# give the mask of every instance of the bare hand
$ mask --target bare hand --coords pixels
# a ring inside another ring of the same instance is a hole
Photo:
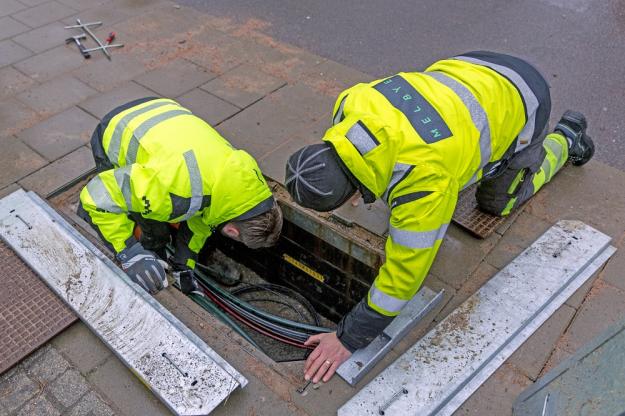
[[[360,192],[358,190],[349,200],[351,204],[353,207],[357,207],[359,204],[359,200],[361,196]]]
[[[317,383],[323,378],[323,382],[329,381],[339,366],[351,356],[351,352],[345,348],[336,335],[336,332],[332,332],[310,336],[304,345],[317,345],[306,361],[305,366],[305,380],[311,380],[312,379],[313,383]]]

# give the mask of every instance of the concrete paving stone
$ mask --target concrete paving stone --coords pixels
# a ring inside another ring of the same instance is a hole
[[[97,119],[77,107],[72,107],[28,129],[22,131],[16,136],[51,162],[90,142],[91,135],[98,123]]]
[[[16,35],[26,31],[30,29],[29,27],[17,21],[9,16],[0,18],[0,40],[4,39],[9,38]]]
[[[513,259],[530,245],[546,231],[550,228],[553,224],[535,216],[527,212],[522,212],[506,232],[486,258],[489,263],[498,268],[502,268],[512,261]]]
[[[89,10],[83,10],[79,13],[66,17],[60,21],[66,26],[75,25],[78,18],[83,22],[103,21],[103,25],[92,29],[99,39],[106,39],[113,25],[129,18],[131,15],[120,8],[112,7],[109,0],[106,0],[100,4],[93,7],[90,0],[85,1],[81,0],[58,0],[61,2],[66,3],[76,10],[80,10],[89,7]],[[125,43],[132,39],[124,37],[116,30],[118,42]],[[68,3],[76,3],[75,6]],[[91,45],[92,40],[88,41]],[[80,33],[77,29],[76,33]]]
[[[80,54],[75,46],[69,45],[61,45],[49,50],[35,55],[18,63],[14,64],[15,68],[39,82],[44,82],[69,72],[84,65],[88,65],[87,61]]]
[[[158,94],[146,88],[131,81],[124,84],[110,91],[96,95],[79,104],[79,107],[101,120],[105,115],[116,107],[139,98],[152,97],[158,97]]]
[[[625,291],[625,250],[621,247],[617,247],[617,252],[613,254],[613,255],[607,263],[604,269],[600,274],[600,279],[620,289]]]
[[[6,66],[24,59],[32,55],[31,51],[19,45],[11,40],[0,41],[0,67]]]
[[[22,142],[14,137],[0,137],[0,147],[2,150],[0,153],[0,165],[3,169],[0,169],[0,188],[8,185],[35,171],[44,166],[47,162]]]
[[[102,4],[107,2],[109,0],[57,0],[61,3],[75,10],[79,10],[80,11],[92,9]],[[101,20],[107,25],[113,23],[106,20]],[[93,20],[87,20],[87,17],[85,17],[85,22]],[[34,0],[39,1],[41,0]]]
[[[243,64],[235,68],[201,86],[201,88],[241,108],[247,107],[260,99],[267,94],[272,92],[285,85],[285,81],[274,77],[264,73],[252,66],[247,64]]]
[[[63,28],[65,26],[60,22],[56,21],[47,25],[29,31],[14,37],[13,40],[17,43],[31,50],[36,53],[39,53],[57,46],[63,45],[65,43],[65,39],[74,34]],[[77,55],[83,59],[75,45],[72,45]],[[42,62],[46,66],[49,62]]]
[[[19,101],[14,97],[10,97],[6,99],[0,100],[0,137],[9,136],[31,126],[39,120],[41,117],[30,108]]]
[[[264,175],[282,184],[284,183],[285,177],[286,162],[291,155],[302,147],[311,144],[318,143],[320,139],[309,136],[302,136],[298,135],[275,149],[258,160],[259,166]]]
[[[20,363],[22,368],[27,369],[35,363],[39,361],[42,356],[44,355],[52,348],[50,344],[45,344],[31,353],[23,359]]]
[[[576,312],[576,310],[565,304],[558,309],[521,347],[514,352],[507,362],[513,365],[531,379],[536,380],[550,357],[556,342],[564,332],[568,326]]]
[[[18,99],[41,114],[51,115],[59,112],[76,104],[97,93],[97,91],[75,78],[66,75],[46,82],[21,93],[17,95]]]
[[[16,416],[31,416],[35,415],[40,416],[58,416],[62,413],[52,405],[43,395],[39,395],[30,401],[16,413]]]
[[[518,395],[529,386],[532,382],[517,369],[508,364],[504,364],[479,388],[475,392],[453,415],[456,416],[465,416],[469,415],[482,416],[488,415],[507,416],[512,416],[512,406]]]
[[[624,317],[625,315],[625,291],[617,288],[609,284],[602,280],[598,279],[589,292],[564,336],[565,340],[563,348],[568,351],[573,352],[591,340]]]
[[[23,370],[19,369],[10,377],[0,381],[0,402],[2,405],[8,412],[12,412],[24,405],[29,400],[40,392],[40,386],[32,380],[28,378]]]
[[[33,361],[25,365],[26,372],[33,380],[42,382],[43,383],[49,383],[55,380],[67,370],[71,367],[69,363],[55,348],[46,348],[41,356],[37,358]]]
[[[77,322],[50,341],[55,347],[55,348],[65,356],[75,368],[83,374],[87,374],[96,368],[106,360],[111,354],[110,349],[81,322]]]
[[[195,89],[175,99],[182,105],[188,108],[197,116],[201,118],[213,127],[242,110],[237,107],[200,89]]]
[[[95,392],[91,391],[85,395],[67,413],[68,416],[114,416],[114,412]]]
[[[592,276],[578,289],[566,300],[565,304],[575,309],[578,309],[594,284],[597,278],[597,274]]]
[[[68,183],[83,176],[87,173],[95,169],[95,166],[91,150],[86,147],[81,147],[73,152],[57,160],[34,173],[19,181],[19,184],[25,189],[33,191],[45,198]]]
[[[346,203],[337,209],[333,211],[332,216],[338,216],[341,222],[344,221],[350,223],[356,224],[380,236],[385,236],[388,231],[389,225],[390,210],[380,199],[371,204],[364,204],[360,198],[356,207],[350,203]]]
[[[134,81],[148,88],[165,97],[177,97],[190,91],[195,88],[216,77],[217,75],[197,65],[185,60],[175,60],[175,61],[135,78]]]
[[[13,183],[1,189],[0,190],[0,198],[1,198],[14,192],[22,188],[18,185],[19,184]]]
[[[242,48],[243,42],[219,31],[219,30],[203,27],[200,32],[193,37],[193,52],[186,55],[186,59],[207,69],[214,73],[220,74],[224,74],[247,61],[243,53],[235,53]]]
[[[22,10],[26,8],[26,6],[18,1],[14,0],[4,0],[0,2],[0,16],[4,16],[9,15],[18,11]]]
[[[77,11],[56,1],[52,0],[16,13],[11,15],[17,20],[33,28],[39,27],[73,14]]]
[[[343,90],[359,83],[370,82],[374,80],[374,77],[357,70],[331,60],[327,60],[314,66],[302,75],[301,80],[305,83],[321,93],[336,98]]]
[[[20,0],[21,2],[30,7],[36,6],[46,2],[50,0]]]
[[[146,71],[144,65],[132,56],[113,52],[112,50],[113,59],[109,61],[102,56],[97,57],[92,56],[90,64],[83,67],[73,72],[75,76],[82,81],[101,92],[104,92],[133,79]]]
[[[90,386],[85,378],[81,374],[74,370],[68,370],[55,381],[48,386],[47,391],[56,401],[66,408],[71,406],[79,400],[90,388]]]
[[[106,398],[108,403],[114,403],[121,413],[127,415],[149,415],[154,416],[159,415],[168,416],[172,414],[167,409],[116,357],[111,356],[103,365],[89,375],[88,379],[99,391]]]
[[[8,66],[0,69],[0,100],[1,100],[14,95],[30,87],[36,83],[35,81],[10,66]]]

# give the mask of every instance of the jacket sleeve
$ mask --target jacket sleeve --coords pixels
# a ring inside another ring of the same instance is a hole
[[[101,235],[114,249],[118,253],[127,247],[130,242],[134,242],[133,232],[135,223],[127,216],[131,205],[129,168],[120,168],[102,172],[93,178],[82,190],[80,196],[80,203],[88,215],[94,227],[98,229]]]
[[[431,266],[448,226],[456,204],[457,194],[437,191],[417,191],[394,195],[390,202],[391,214],[388,239],[385,247],[386,259],[367,295],[367,299],[362,301],[340,322],[337,336],[348,349],[362,348],[375,338],[402,309],[407,302],[414,296],[422,284]]]
[[[194,269],[198,258],[198,254],[204,245],[207,239],[212,233],[212,229],[203,222],[201,215],[197,215],[180,224],[176,237],[175,252],[173,261],[175,269],[185,269],[187,268]]]

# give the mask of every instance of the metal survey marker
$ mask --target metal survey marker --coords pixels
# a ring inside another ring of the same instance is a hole
[[[381,415],[407,415],[440,416],[451,415],[528,338],[584,283],[606,262],[616,249],[610,245],[610,237],[579,221],[560,221],[551,228],[454,311],[339,409],[338,414],[342,416]]]
[[[236,389],[247,385],[247,380],[152,297],[134,283],[110,260],[34,193],[20,190],[0,199],[0,236],[92,330],[156,396],[176,415],[207,415]]]

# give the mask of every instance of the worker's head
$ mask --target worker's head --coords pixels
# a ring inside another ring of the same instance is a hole
[[[251,218],[234,220],[227,222],[221,229],[222,234],[235,240],[243,243],[250,248],[254,249],[273,246],[277,243],[281,232],[283,222],[281,209],[277,203],[272,198],[272,205],[268,210]]]
[[[330,211],[344,204],[357,190],[356,186],[351,181],[342,163],[331,146],[325,142],[304,147],[291,155],[287,162],[285,184],[292,198],[300,205],[318,211]]]

